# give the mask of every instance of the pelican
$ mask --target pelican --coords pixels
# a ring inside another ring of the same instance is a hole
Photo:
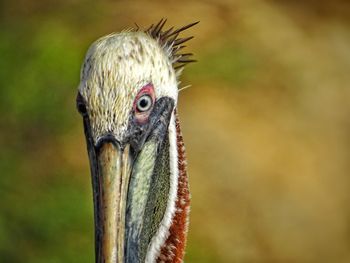
[[[191,53],[181,53],[184,43],[193,37],[179,38],[180,33],[199,22],[192,23],[177,29],[163,29],[167,20],[164,19],[144,30],[137,28],[104,36],[92,44],[88,50],[82,66],[77,98],[77,109],[82,115],[89,159],[93,191],[95,239],[95,263],[183,262],[187,235],[190,199],[184,145],[177,113],[179,76],[186,64],[193,61]]]

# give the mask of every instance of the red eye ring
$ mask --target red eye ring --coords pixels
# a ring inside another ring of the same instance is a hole
[[[139,91],[135,98],[133,106],[135,117],[138,123],[143,123],[147,122],[150,113],[153,107],[155,100],[154,88],[152,84],[147,84]]]

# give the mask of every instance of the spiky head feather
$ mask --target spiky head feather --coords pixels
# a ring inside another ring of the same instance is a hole
[[[144,32],[148,33],[151,37],[158,41],[158,42],[163,48],[167,53],[170,61],[171,61],[173,66],[175,70],[184,68],[183,67],[187,64],[192,62],[196,62],[196,60],[192,59],[193,53],[180,53],[181,50],[186,47],[184,43],[194,38],[192,36],[181,38],[179,37],[180,33],[193,26],[199,23],[199,21],[191,23],[175,30],[173,26],[165,31],[164,27],[167,21],[166,19],[161,19],[156,25],[152,25],[147,28]]]

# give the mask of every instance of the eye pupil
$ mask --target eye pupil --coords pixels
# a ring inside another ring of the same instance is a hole
[[[143,108],[147,107],[148,103],[148,100],[144,99],[142,99],[141,98],[140,103],[141,108]]]
[[[152,98],[148,95],[142,95],[144,96],[140,97],[137,103],[137,110],[141,112],[143,112],[147,111],[151,108],[152,104]]]

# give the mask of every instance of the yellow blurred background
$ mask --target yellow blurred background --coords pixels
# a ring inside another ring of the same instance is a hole
[[[262,0],[174,1],[82,1],[74,0],[52,1],[7,0],[0,3],[0,196],[0,262],[9,263],[93,262],[93,223],[90,175],[81,120],[75,109],[76,88],[79,81],[80,64],[89,45],[100,36],[138,24],[146,26],[166,16],[169,26],[181,26],[200,19],[201,23],[184,34],[196,36],[188,45],[187,51],[195,53],[199,62],[188,66],[182,77],[182,85],[191,87],[180,92],[179,109],[187,151],[192,195],[192,209],[186,262],[350,262],[350,176],[350,2],[346,0],[322,1]]]

